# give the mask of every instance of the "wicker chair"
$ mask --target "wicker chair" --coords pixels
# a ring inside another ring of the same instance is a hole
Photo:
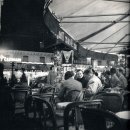
[[[64,128],[65,130],[69,130],[69,124],[72,123],[76,130],[79,130],[79,126],[83,124],[81,115],[80,111],[80,107],[87,108],[95,108],[93,109],[101,108],[102,104],[102,101],[100,100],[91,100],[93,101],[78,102],[74,102],[67,105],[64,111]]]
[[[46,130],[56,130],[60,127],[63,127],[63,117],[60,118],[60,119],[56,117],[54,110],[52,106],[49,102],[42,98],[35,96],[34,98],[33,96],[34,106],[34,115],[35,121],[38,121],[40,123],[41,127],[42,128]]]
[[[111,112],[102,110],[101,109],[85,108],[81,108],[81,112],[83,120],[85,130],[122,130],[122,128],[121,123],[119,119],[116,115]]]
[[[57,130],[61,127],[64,127],[65,129],[66,130],[66,125],[71,126],[75,126],[75,128],[77,128],[79,127],[75,124],[77,123],[76,121],[78,120],[73,120],[76,122],[72,122],[72,118],[75,117],[79,116],[78,111],[78,109],[75,109],[77,105],[78,103],[78,105],[91,107],[93,106],[97,108],[97,107],[101,107],[101,102],[100,102],[96,100],[97,101],[85,102],[77,102],[71,103],[66,106],[64,110],[64,116],[57,116],[55,111],[51,104],[49,102],[42,98],[38,97],[34,96],[36,97],[33,97],[35,111],[34,109],[34,116],[36,121],[39,121],[42,128],[48,130]],[[66,116],[66,113],[68,113],[68,116]],[[69,114],[68,112],[69,110]]]
[[[92,99],[101,99],[103,102],[103,106],[101,107],[105,110],[108,110],[114,112],[116,112],[121,111],[123,102],[123,99],[121,95],[116,93],[108,93],[102,92],[98,94],[93,97]]]
[[[25,114],[25,103],[28,96],[28,89],[23,89],[17,88],[12,90],[12,95],[14,102],[15,109],[15,113],[23,113],[24,112]]]

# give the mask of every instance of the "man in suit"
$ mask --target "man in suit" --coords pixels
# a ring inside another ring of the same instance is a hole
[[[74,72],[72,71],[67,71],[65,74],[65,80],[61,85],[61,89],[59,93],[58,97],[60,100],[61,101],[75,101],[78,96],[82,90],[82,84],[78,81],[74,79]]]
[[[116,74],[117,70],[116,72],[116,68],[111,68],[110,71],[111,76],[110,81],[110,87],[113,88],[120,88],[121,87],[121,83],[119,79]]]

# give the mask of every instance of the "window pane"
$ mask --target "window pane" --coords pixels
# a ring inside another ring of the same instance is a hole
[[[40,57],[40,61],[41,63],[45,63],[45,57]]]
[[[23,62],[28,62],[28,56],[23,56]]]
[[[98,66],[101,66],[102,65],[102,61],[98,61]]]

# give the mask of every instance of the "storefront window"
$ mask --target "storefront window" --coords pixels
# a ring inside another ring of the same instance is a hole
[[[98,66],[101,66],[102,65],[102,61],[99,60],[98,62]]]
[[[28,62],[28,56],[23,56],[23,62]]]
[[[40,57],[40,61],[41,63],[45,63],[45,57]]]

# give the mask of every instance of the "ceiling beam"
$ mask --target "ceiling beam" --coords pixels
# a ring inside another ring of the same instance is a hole
[[[96,35],[105,30],[114,25],[118,22],[124,19],[129,16],[128,14],[130,11],[129,9],[126,13],[127,14],[117,19],[116,22],[112,23],[111,23],[108,25],[102,28],[95,32],[90,34],[91,35],[87,35],[87,36],[80,39],[77,41],[80,43]]]
[[[88,17],[100,17],[109,16],[107,17],[112,16],[125,15],[127,14],[121,13],[113,14],[115,13],[111,14],[101,14],[87,15],[81,15],[67,16],[59,17],[58,19],[71,18],[75,18]],[[130,14],[129,13],[129,15],[130,15]]]
[[[97,42],[82,42],[81,45],[85,45],[86,43],[86,45],[91,44],[97,44],[95,45],[99,44],[97,45],[101,44],[103,45],[104,44],[116,44],[118,42],[103,42],[105,43]],[[129,45],[130,42],[120,42],[117,44],[124,45]]]
[[[120,28],[120,29],[113,33],[109,36],[104,39],[99,43],[101,43],[108,39],[112,36],[114,35],[123,29],[130,24],[126,24],[126,25]],[[92,48],[89,49],[91,49],[97,46],[99,44],[94,45]]]
[[[107,53],[109,53],[113,48],[117,46],[119,42],[123,40],[127,35],[126,33],[114,46],[114,47],[108,50]]]
[[[126,47],[128,46],[125,46],[121,45],[121,46],[109,47],[105,47],[92,49],[93,50],[97,50],[104,49],[115,48]]]
[[[130,3],[130,1],[128,0],[129,1],[117,0],[105,0],[103,1],[108,1],[112,2],[110,1],[115,2],[119,2],[126,3]]]
[[[130,22],[130,21],[117,21],[119,22],[115,21],[62,21],[59,23],[125,23]]]

